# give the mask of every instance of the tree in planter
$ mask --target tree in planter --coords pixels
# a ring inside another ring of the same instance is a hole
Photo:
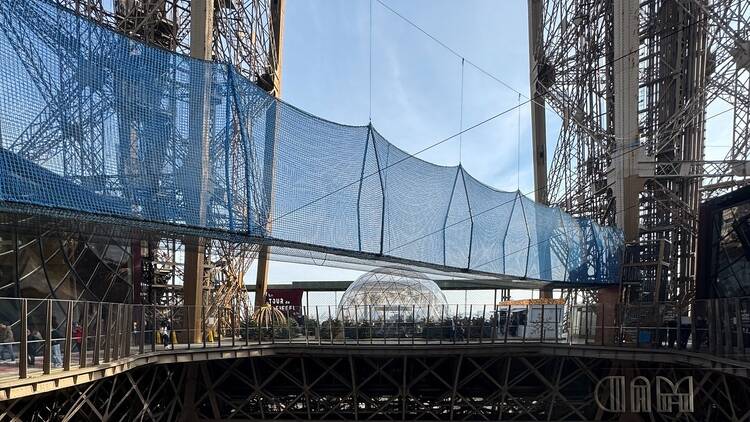
[[[355,321],[347,321],[343,328],[344,334],[347,339],[367,339],[371,337],[372,333],[370,322],[366,321],[359,322],[355,324]]]
[[[374,328],[372,324],[368,321],[364,321],[359,323],[358,328],[358,339],[368,339],[372,337],[374,332]]]
[[[259,330],[258,329],[258,324],[254,318],[247,318],[242,321],[241,326],[241,336],[244,341],[247,337],[247,340],[257,340]]]
[[[273,334],[274,338],[279,339],[287,339],[296,337],[299,325],[295,319],[289,317],[284,324],[275,324],[273,327]],[[264,329],[264,336],[268,335],[270,334],[265,333],[266,329]]]
[[[330,319],[330,318],[322,323],[321,322],[320,332],[320,336],[322,340],[334,338],[339,338],[342,334],[342,329],[343,325],[340,320],[336,319]]]
[[[307,336],[311,337],[315,337],[318,333],[318,329],[319,329],[317,320],[313,319],[315,318],[310,318],[306,316],[304,316],[304,329]]]

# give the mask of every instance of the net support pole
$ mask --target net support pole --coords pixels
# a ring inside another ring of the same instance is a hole
[[[272,0],[270,5],[271,11],[271,19],[273,38],[273,45],[269,52],[271,56],[269,62],[275,65],[273,72],[273,89],[271,94],[280,99],[281,93],[281,73],[282,67],[285,0]],[[278,115],[279,109],[276,102],[267,113],[267,118],[273,118],[267,122],[266,147],[264,161],[265,168],[264,176],[266,180],[264,194],[268,201],[268,206],[266,228],[266,233],[270,233],[272,203],[273,204],[274,155],[276,144],[276,136],[278,129]],[[258,263],[256,280],[255,305],[260,306],[265,304],[268,282],[269,258],[270,253],[268,245],[261,245],[257,259]],[[272,132],[270,142],[273,143],[269,149],[269,130]]]
[[[528,0],[528,11],[530,78],[532,141],[535,199],[537,203],[547,205],[549,202],[548,191],[545,111],[544,86],[546,76],[544,73],[547,68],[544,64],[543,31],[543,17],[544,9],[542,0]],[[552,278],[549,240],[544,238],[548,235],[537,229],[537,238],[532,240],[538,249],[539,278],[548,280]],[[553,298],[552,289],[544,286],[540,291],[540,298]],[[536,227],[544,227],[539,223]]]
[[[207,217],[207,200],[210,176],[209,152],[211,107],[211,65],[192,61],[190,76],[196,80],[190,84],[190,119],[189,126],[190,148],[188,162],[193,171],[191,175],[193,186],[198,188],[197,194],[190,198],[190,208],[194,207],[190,216],[192,224],[204,225]],[[200,314],[196,310],[202,303],[203,295],[204,251],[205,239],[194,237],[186,239],[185,257],[184,300],[188,320],[187,325],[194,327],[192,342],[200,341],[202,334],[197,327],[201,327]],[[211,0],[194,0],[191,4],[191,28],[190,51],[191,57],[203,60],[212,60],[214,8]]]
[[[535,201],[544,204],[548,204],[547,183],[547,165],[546,136],[544,88],[542,83],[544,75],[543,55],[544,51],[542,43],[543,39],[542,19],[543,15],[543,0],[528,0],[529,38],[530,81],[532,137],[535,195]]]

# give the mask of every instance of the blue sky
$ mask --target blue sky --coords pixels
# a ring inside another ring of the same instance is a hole
[[[368,123],[370,110],[370,2],[366,0],[339,0],[319,1],[287,0],[286,7],[282,85],[282,96],[285,101],[321,117],[344,124],[363,125]],[[412,153],[460,131],[462,60],[395,15],[376,0],[372,0],[372,122],[380,133],[400,148]],[[381,0],[469,60],[528,96],[528,57],[526,1],[474,1],[467,3],[443,0],[435,1],[418,0],[405,2]],[[529,108],[524,106],[475,129],[420,155],[423,159],[443,165],[458,165],[460,148],[463,165],[474,177],[498,189],[533,191]],[[463,124],[465,128],[518,104],[518,95],[468,64],[463,67],[464,80]],[[271,282],[298,280],[353,279],[360,272],[324,267],[311,267],[273,261],[270,272]],[[547,127],[553,142],[557,124],[552,115]],[[251,270],[249,282],[256,274]]]
[[[372,121],[382,135],[401,148],[413,153],[460,130],[461,60],[373,0],[372,97]],[[313,2],[287,1],[283,75],[283,99],[324,118],[347,124],[367,124],[369,108],[369,0]],[[401,2],[382,0],[463,55],[525,94],[528,90],[528,56],[525,1],[473,1],[470,7],[459,7],[455,1],[419,1]],[[516,190],[516,146],[518,142],[518,113],[514,112],[463,135],[463,164],[475,177],[498,188]],[[517,104],[518,95],[466,64],[464,68],[464,128]],[[522,191],[533,190],[529,162],[529,129],[528,106],[521,109],[522,173]],[[456,165],[459,157],[459,140],[455,139],[423,154],[421,158],[440,164]]]

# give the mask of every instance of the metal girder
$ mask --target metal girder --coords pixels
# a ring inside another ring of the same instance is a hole
[[[0,402],[0,420],[13,417],[29,421],[78,419],[163,421],[196,419],[207,420],[478,420],[558,421],[619,420],[620,414],[600,411],[594,399],[594,388],[606,376],[646,377],[649,381],[660,375],[670,380],[693,376],[695,409],[692,413],[669,412],[651,413],[654,421],[706,421],[745,420],[750,414],[750,406],[742,395],[750,386],[750,380],[703,368],[591,358],[526,355],[444,355],[440,356],[407,354],[389,357],[370,351],[345,356],[309,355],[265,356],[184,364],[159,365],[133,370],[97,382],[13,401]]]
[[[659,297],[690,297],[695,276],[697,208],[701,200],[747,184],[750,147],[750,7],[745,0],[673,0],[641,1],[638,10],[638,39],[635,48],[616,50],[615,42],[621,34],[615,32],[613,1],[544,0],[542,7],[542,38],[532,48],[534,76],[547,104],[560,115],[562,123],[549,174],[549,201],[578,216],[591,218],[604,223],[613,223],[619,214],[635,208],[638,212],[637,241],[653,243],[663,238],[671,243],[668,285]],[[617,160],[637,153],[636,175],[643,181],[638,200],[625,208],[615,200],[625,186],[624,175],[613,171]],[[725,160],[708,159],[704,153],[705,138],[718,132],[706,131],[707,123],[727,111],[733,126],[731,139],[710,140],[713,148],[722,143],[726,149]],[[618,100],[615,86],[618,66],[634,58],[638,61],[638,88],[626,98]],[[623,100],[632,101],[637,98],[638,134],[631,143],[614,129],[624,125]]]

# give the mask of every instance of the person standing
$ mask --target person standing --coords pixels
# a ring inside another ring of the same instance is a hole
[[[43,339],[39,331],[35,329],[32,333],[27,329],[28,337],[28,365],[31,367],[35,366],[35,358],[41,354],[42,343]]]
[[[160,330],[160,333],[161,339],[165,349],[169,349],[171,348],[170,343],[170,335],[169,330],[166,323],[162,323]]]
[[[15,363],[15,357],[13,349],[13,345],[14,337],[10,325],[5,323],[0,323],[0,340],[3,344],[0,344],[0,361],[4,362]]]
[[[63,366],[62,358],[61,345],[63,337],[56,328],[52,330],[51,335],[52,344],[51,351],[51,359],[53,367],[58,368]]]
[[[73,340],[72,351],[75,352],[80,352],[81,348],[82,337],[83,331],[81,325],[77,322],[73,322],[72,336]]]

